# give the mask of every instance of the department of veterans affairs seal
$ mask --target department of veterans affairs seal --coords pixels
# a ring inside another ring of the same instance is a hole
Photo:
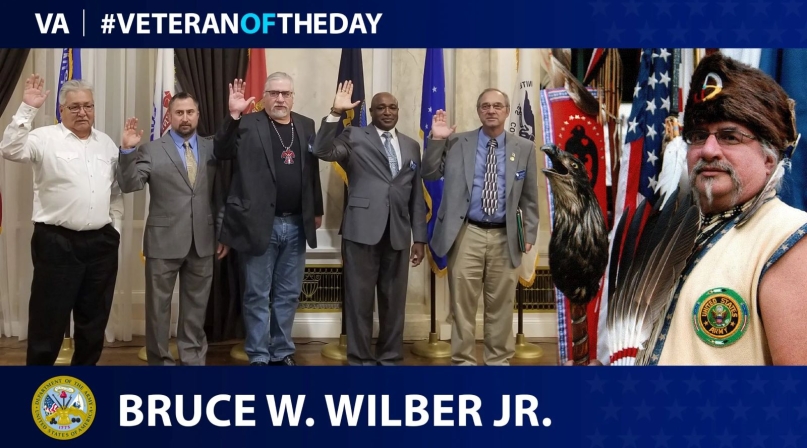
[[[58,376],[48,380],[37,389],[32,404],[32,412],[35,423],[43,433],[55,439],[62,440],[73,439],[85,433],[95,419],[96,407],[95,398],[88,386],[74,377],[66,376]]]
[[[740,339],[747,329],[749,312],[747,304],[739,294],[728,288],[714,288],[705,292],[697,301],[693,310],[693,321],[695,332],[702,341],[714,347],[726,347]]]

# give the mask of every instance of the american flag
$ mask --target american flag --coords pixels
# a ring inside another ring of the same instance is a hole
[[[630,117],[628,121],[619,179],[619,192],[623,197],[617,200],[617,218],[621,215],[625,207],[635,210],[638,203],[645,198],[653,205],[658,198],[658,177],[662,167],[661,158],[662,142],[664,138],[664,123],[666,118],[671,115],[671,92],[677,93],[678,86],[672,83],[673,54],[666,48],[642,49],[638,80],[634,90]]]
[[[43,409],[47,414],[51,414],[55,412],[58,408],[60,406],[49,396],[51,395],[46,395],[44,401],[43,405]]]

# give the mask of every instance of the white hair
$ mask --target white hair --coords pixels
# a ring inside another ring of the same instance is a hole
[[[291,76],[284,72],[274,72],[267,77],[265,84],[265,90],[268,90],[268,87],[271,81],[280,80],[288,80],[291,85],[291,91],[294,91],[294,81]]]
[[[75,79],[73,80],[69,80],[64,83],[60,89],[58,97],[60,105],[64,105],[66,101],[66,97],[67,93],[77,91],[89,91],[92,95],[93,91],[93,85],[88,81],[80,79]]]

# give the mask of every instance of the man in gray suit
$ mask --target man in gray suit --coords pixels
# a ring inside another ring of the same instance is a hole
[[[453,365],[475,365],[477,361],[474,353],[476,312],[480,293],[484,292],[484,345],[483,360],[486,365],[508,365],[516,350],[512,334],[513,304],[517,279],[517,268],[521,264],[522,253],[518,240],[517,210],[522,209],[525,251],[529,251],[537,238],[538,223],[537,188],[537,169],[534,143],[504,130],[504,126],[510,111],[509,99],[505,93],[495,89],[486,89],[477,99],[477,111],[482,127],[468,132],[454,134],[455,127],[447,126],[444,111],[440,110],[434,115],[430,137],[423,159],[423,179],[430,180],[444,179],[444,191],[432,239],[429,243],[438,256],[448,255],[447,268],[452,310],[454,318],[451,341]]]
[[[225,257],[228,249],[223,246],[216,247],[214,216],[211,203],[216,166],[212,141],[196,136],[199,114],[198,103],[190,94],[182,92],[170,99],[168,110],[172,129],[159,139],[145,144],[135,151],[135,147],[140,143],[143,131],[137,131],[137,118],[131,118],[125,123],[117,177],[123,193],[141,190],[148,182],[150,196],[149,211],[144,238],[146,285],[146,342],[147,360],[150,365],[174,365],[175,361],[169,350],[169,339],[171,312],[171,299],[178,273],[180,280],[180,288],[177,345],[180,362],[184,365],[205,365],[207,342],[203,326],[213,275],[214,252],[218,252],[218,259]]]
[[[355,108],[360,102],[352,103],[352,81],[347,81],[338,87],[331,112],[323,121],[314,143],[314,154],[322,160],[339,162],[346,172],[348,180],[347,206],[342,224],[348,362],[352,365],[394,365],[403,359],[403,332],[409,268],[407,259],[416,267],[422,262],[427,238],[426,213],[421,176],[420,144],[395,129],[398,119],[398,102],[390,93],[379,93],[373,97],[370,108],[372,124],[361,128],[348,127],[337,137],[338,122],[343,111]],[[376,288],[380,328],[375,353],[371,351],[373,308]]]

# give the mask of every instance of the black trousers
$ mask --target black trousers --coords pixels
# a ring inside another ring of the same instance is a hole
[[[31,242],[31,251],[34,270],[29,307],[27,365],[53,365],[57,358],[72,312],[74,324],[74,354],[70,365],[95,365],[99,360],[104,344],[104,334],[111,308],[118,267],[118,251],[120,236],[111,224],[97,230],[75,231],[58,226],[36,223]]]

